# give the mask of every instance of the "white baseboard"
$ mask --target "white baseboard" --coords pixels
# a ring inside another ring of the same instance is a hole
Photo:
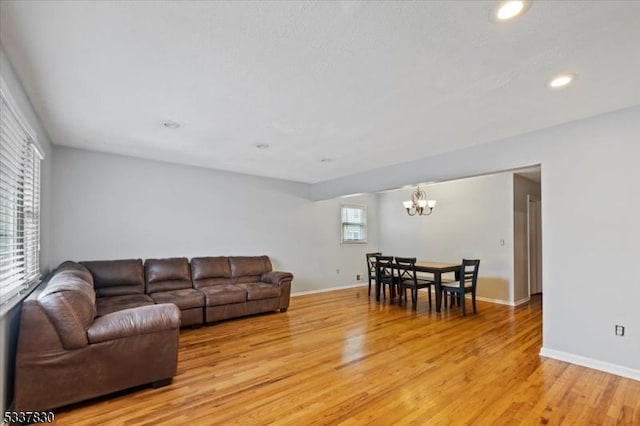
[[[360,287],[364,287],[368,286],[368,283],[359,283],[350,285],[334,287],[307,291],[299,292],[295,292],[291,294],[291,298],[292,297],[315,294],[333,291],[353,288]],[[372,293],[374,290],[375,286],[372,284]]]
[[[530,301],[530,296],[515,302],[511,302],[507,300],[499,299],[494,299],[480,296],[476,296],[477,300],[491,303],[505,305],[514,307],[528,302]],[[471,295],[466,294],[466,298],[470,299]]]
[[[476,296],[476,300],[486,302],[497,304],[512,306],[515,306],[510,302],[506,300],[498,299],[494,299],[480,296]],[[471,299],[471,295],[466,295],[466,298]]]
[[[307,291],[297,292],[292,293],[291,297],[301,296],[321,293],[333,291],[353,288],[360,287],[364,287],[368,286],[368,283],[359,283],[350,285],[334,287],[320,289]],[[525,303],[529,301],[529,298],[523,299],[515,304],[511,302],[505,300],[499,299],[494,299],[478,296],[476,296],[476,300],[503,305],[516,306],[519,304]],[[471,299],[471,295],[467,294],[466,297]],[[426,287],[425,289],[421,289],[418,291],[427,291]],[[374,285],[372,285],[372,293],[374,290]]]
[[[541,356],[554,359],[589,368],[628,378],[635,380],[640,381],[640,370],[614,364],[574,354],[542,347],[539,354]]]
[[[527,303],[530,301],[530,296],[519,300],[512,304],[512,306],[518,306],[522,304]]]

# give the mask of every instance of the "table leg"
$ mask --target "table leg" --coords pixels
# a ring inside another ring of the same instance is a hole
[[[376,301],[380,301],[380,292],[381,288],[380,275],[380,270],[377,262],[376,261],[375,287],[375,297]]]
[[[394,282],[394,270],[392,267],[391,271],[391,275],[390,294],[390,301],[393,301],[396,295],[396,285]]]
[[[439,272],[435,272],[434,275],[435,281],[436,303],[436,312],[441,312],[442,293],[441,290],[441,273]]]

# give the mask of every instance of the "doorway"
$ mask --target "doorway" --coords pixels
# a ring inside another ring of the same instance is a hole
[[[542,247],[541,208],[541,201],[539,197],[529,194],[527,197],[528,201],[527,212],[527,226],[528,248],[528,268],[529,296],[542,293],[543,289],[542,280]]]

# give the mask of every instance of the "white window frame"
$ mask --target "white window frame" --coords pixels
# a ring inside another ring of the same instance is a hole
[[[0,165],[2,165],[0,172],[0,317],[21,300],[19,296],[24,294],[40,282],[40,171],[43,152],[37,142],[35,133],[18,108],[4,80],[0,76]]]
[[[341,204],[340,209],[340,229],[341,243],[342,245],[363,244],[367,244],[368,240],[368,222],[367,207],[366,205],[352,204]],[[349,225],[361,225],[363,234],[361,239],[345,239],[345,226]],[[347,222],[345,213],[345,209],[357,209],[362,211],[363,221],[360,223],[353,223]]]

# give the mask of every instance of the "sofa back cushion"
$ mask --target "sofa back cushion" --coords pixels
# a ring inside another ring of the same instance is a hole
[[[92,273],[94,284],[94,288],[98,297],[136,294],[144,294],[144,285],[145,287],[143,265],[141,259],[131,259],[127,260],[96,261],[84,262],[80,262]]]
[[[272,269],[272,265],[268,256],[263,256],[241,257],[229,257],[229,261],[232,279],[232,283],[244,283],[259,282],[263,273],[270,272]]]
[[[95,317],[95,293],[91,284],[77,276],[71,271],[63,271],[54,274],[44,289],[38,296],[38,302],[55,328],[62,344],[65,349],[76,349],[86,346],[88,342],[86,331],[93,322]]]
[[[87,268],[79,263],[72,261],[65,261],[56,268],[55,273],[68,272],[87,282],[93,287],[94,283],[92,274]]]
[[[189,263],[187,258],[169,258],[165,259],[147,259],[144,265],[146,288],[147,293],[151,293],[176,290],[188,288],[192,288],[191,273]]]
[[[191,259],[191,273],[193,281],[193,287],[198,288],[207,287],[217,285],[225,285],[231,283],[231,271],[228,257],[201,257]]]

